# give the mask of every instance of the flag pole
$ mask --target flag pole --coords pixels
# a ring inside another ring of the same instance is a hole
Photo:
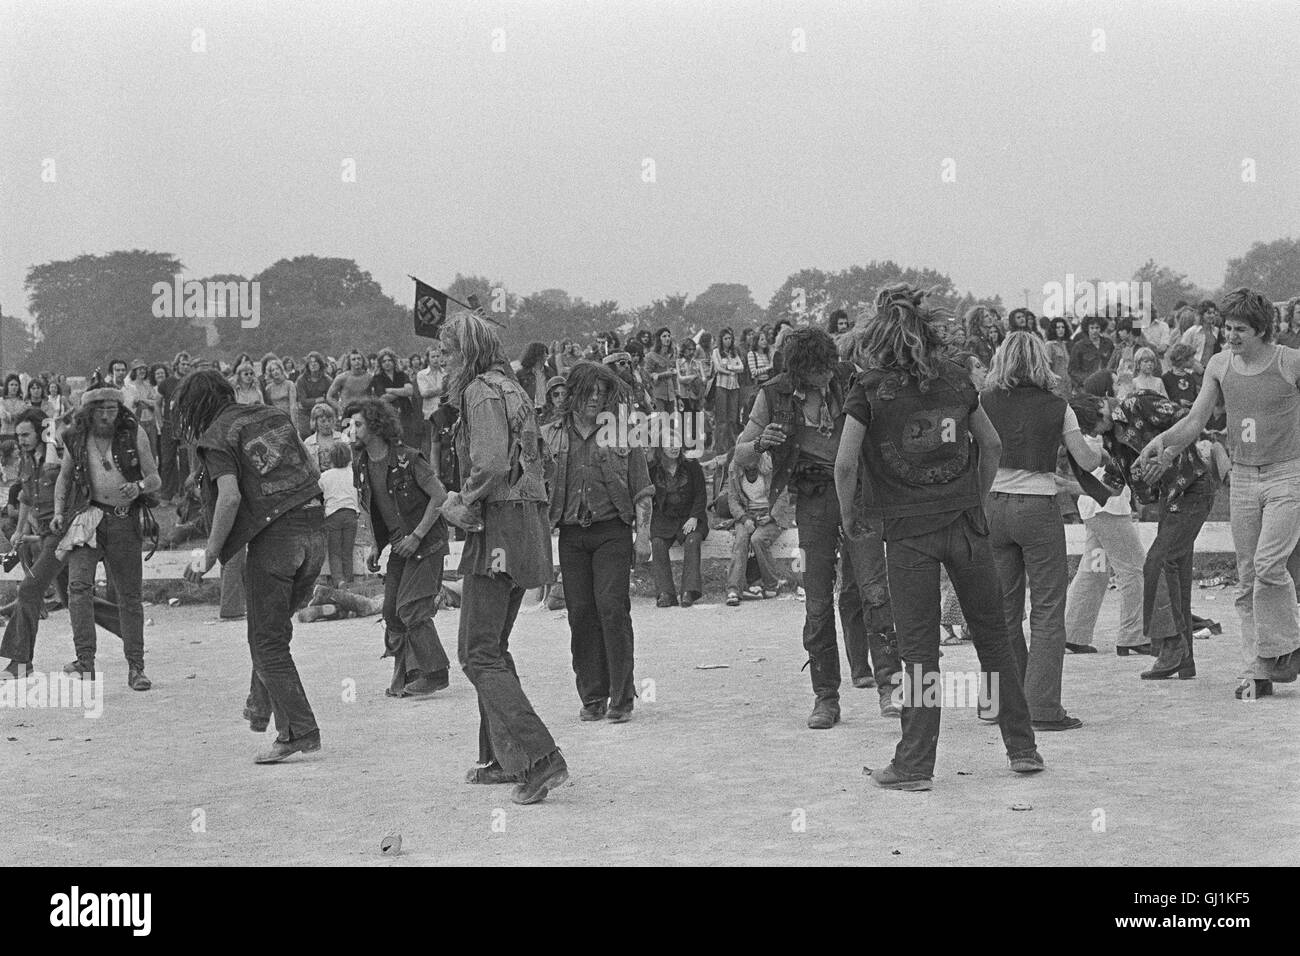
[[[449,293],[441,290],[437,290],[450,301],[479,316],[503,329],[506,328],[504,324],[488,316],[485,311],[480,307],[476,308],[456,298]],[[427,286],[429,284],[408,273],[408,277],[414,281]]]

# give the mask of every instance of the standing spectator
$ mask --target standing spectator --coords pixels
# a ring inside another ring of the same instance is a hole
[[[545,403],[545,383],[552,377],[558,374],[555,366],[548,358],[545,345],[540,342],[531,342],[525,349],[520,360],[521,368],[517,376],[521,385],[533,401],[535,409],[540,409]]]
[[[702,409],[704,385],[704,373],[697,355],[698,348],[694,340],[686,337],[681,345],[677,362],[677,384],[682,413],[697,414]]]
[[[1154,350],[1149,347],[1141,347],[1134,354],[1135,371],[1132,382],[1132,389],[1134,393],[1144,391],[1157,393],[1164,397],[1168,397],[1163,380],[1159,375],[1160,367],[1160,362]]]
[[[976,306],[966,316],[966,349],[977,357],[985,368],[990,367],[993,355],[1003,339],[1003,330],[996,311],[986,306]]]
[[[760,329],[754,340],[753,346],[746,356],[747,365],[753,385],[756,391],[766,385],[774,375],[772,350],[765,332]]]
[[[1116,320],[1116,342],[1106,367],[1116,373],[1117,379],[1131,379],[1136,372],[1136,351],[1146,346],[1139,332],[1135,331],[1131,317],[1125,316]]]
[[[327,392],[327,399],[339,412],[369,394],[372,375],[367,365],[366,356],[354,349],[346,354],[346,369],[335,377]]]
[[[1170,368],[1161,378],[1166,396],[1186,410],[1191,408],[1200,389],[1202,376],[1194,369],[1195,347],[1180,342],[1169,349],[1167,356]]]
[[[398,356],[391,348],[384,348],[378,355],[379,370],[372,376],[369,389],[371,395],[391,404],[398,415],[403,435],[410,436],[412,441],[418,440],[419,427],[416,412],[415,387],[408,375],[398,367]]]
[[[1166,321],[1160,317],[1153,304],[1151,308],[1151,315],[1143,331],[1143,337],[1148,345],[1156,354],[1158,358],[1163,358],[1173,339],[1173,333]]]
[[[159,467],[162,480],[161,497],[164,502],[169,502],[179,497],[189,475],[190,456],[188,446],[178,438],[175,426],[175,413],[174,398],[175,392],[183,378],[190,373],[192,367],[191,356],[186,352],[179,352],[174,358],[172,365],[172,375],[159,384]]]
[[[28,406],[39,411],[46,417],[54,417],[55,409],[54,403],[46,393],[46,383],[44,379],[34,376],[28,383],[27,392],[27,400]]]
[[[676,412],[678,399],[677,378],[678,374],[673,345],[673,337],[669,328],[663,327],[655,335],[656,349],[646,354],[645,365],[646,374],[652,389],[652,395],[655,411]]]
[[[684,458],[678,436],[669,432],[663,445],[655,450],[650,468],[650,476],[655,488],[651,527],[652,569],[658,593],[657,606],[663,608],[678,605],[678,592],[674,584],[669,550],[674,542],[682,544],[684,558],[680,602],[682,607],[691,607],[702,595],[701,546],[708,533],[706,483],[702,468],[697,460]]]
[[[1203,300],[1198,307],[1198,324],[1187,329],[1180,338],[1181,343],[1191,345],[1194,350],[1194,360],[1201,371],[1206,368],[1211,357],[1220,351],[1220,340],[1219,327],[1221,320],[1217,306],[1212,300]]]
[[[629,342],[625,350],[628,356],[631,371],[630,382],[632,391],[631,404],[634,409],[643,414],[649,414],[653,409],[653,403],[651,397],[651,389],[647,379],[644,367],[645,353],[639,341],[635,340]]]
[[[300,371],[297,367],[295,359],[291,356],[285,356],[282,360],[282,364],[286,375],[290,381],[296,382],[300,375]]]
[[[336,417],[333,407],[324,402],[319,402],[311,412],[309,419],[312,431],[304,441],[304,445],[317,463],[319,470],[323,472],[330,467],[332,449],[335,444],[347,442],[344,435],[336,430]]]
[[[745,363],[736,346],[732,328],[723,328],[718,335],[718,344],[713,353],[713,364],[715,372],[714,405],[715,436],[713,450],[715,456],[728,454],[734,447],[740,413],[740,375],[744,371]]]
[[[303,370],[294,381],[297,406],[296,420],[300,436],[305,437],[312,432],[311,418],[313,410],[318,403],[326,400],[332,383],[326,369],[326,361],[320,352],[311,350],[306,357]]]
[[[1300,348],[1300,328],[1297,324],[1297,305],[1300,305],[1300,297],[1293,297],[1286,304],[1278,321],[1278,332],[1276,338],[1277,344],[1292,348]]]
[[[742,363],[742,368],[738,376],[738,380],[740,388],[739,401],[739,414],[738,429],[742,427],[747,418],[756,392],[756,387],[753,376],[749,368],[748,355],[754,348],[757,339],[755,329],[744,329],[737,344],[737,351]]]
[[[546,403],[537,414],[537,418],[539,427],[554,421],[564,414],[567,406],[567,386],[565,378],[557,375],[548,380],[546,392]]]
[[[440,456],[440,449],[435,449],[437,430],[431,419],[445,399],[447,374],[444,365],[444,354],[440,344],[436,340],[427,348],[424,365],[416,374],[416,388],[421,404],[421,448],[430,462],[437,466]]]
[[[276,356],[268,355],[263,364],[265,381],[263,393],[266,404],[280,409],[290,416],[296,430],[299,430],[298,405],[295,383],[289,379],[282,361]]]
[[[654,349],[654,335],[649,329],[641,329],[636,334],[636,338],[642,347],[643,355]]]
[[[234,376],[234,383],[235,401],[239,404],[266,404],[264,398],[256,380],[256,371],[251,361],[247,359],[235,367]]]
[[[1072,388],[1069,369],[1070,361],[1069,345],[1072,331],[1068,320],[1063,317],[1055,317],[1050,319],[1045,338],[1051,371],[1058,378],[1057,394],[1067,399]]]
[[[7,439],[13,439],[15,435],[17,419],[29,406],[28,402],[23,396],[23,388],[20,376],[16,373],[11,373],[5,377],[3,396],[0,400],[0,438]]]
[[[323,469],[318,482],[324,496],[324,525],[330,584],[336,588],[349,589],[354,579],[354,552],[358,522],[359,506],[351,463],[352,457],[349,444],[335,441],[329,448],[328,467]]]
[[[1084,381],[1093,373],[1106,368],[1107,364],[1114,349],[1114,343],[1102,335],[1105,323],[1099,316],[1089,316],[1083,320],[1084,335],[1078,338],[1071,347],[1070,352],[1069,374],[1076,390],[1082,389]]]

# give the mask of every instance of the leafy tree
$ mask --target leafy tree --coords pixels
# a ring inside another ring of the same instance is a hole
[[[1268,243],[1256,242],[1243,257],[1230,259],[1227,265],[1223,291],[1227,292],[1245,286],[1262,293],[1272,301],[1283,301],[1300,293],[1300,240],[1285,238]]]
[[[1209,293],[1199,287],[1184,274],[1166,266],[1157,265],[1153,259],[1149,259],[1133,274],[1133,281],[1141,283],[1150,283],[1152,303],[1161,317],[1167,320],[1173,316],[1174,306],[1181,300],[1193,305],[1207,297]]]

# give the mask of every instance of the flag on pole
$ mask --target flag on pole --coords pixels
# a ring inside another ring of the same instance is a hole
[[[447,316],[448,295],[412,277],[416,284],[414,315],[414,332],[418,336],[436,339]]]

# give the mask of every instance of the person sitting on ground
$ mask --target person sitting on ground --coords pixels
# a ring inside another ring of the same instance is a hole
[[[772,465],[770,452],[754,454],[738,448],[728,472],[728,503],[734,520],[732,553],[728,577],[727,606],[738,606],[746,580],[747,564],[751,550],[758,564],[762,577],[761,585],[750,591],[751,595],[772,598],[778,594],[779,579],[771,552],[772,546],[781,535],[782,529],[773,518],[769,494],[771,485]]]
[[[678,605],[678,594],[674,583],[669,550],[675,540],[683,546],[684,560],[680,601],[682,607],[690,607],[702,596],[701,545],[708,533],[706,484],[701,466],[697,460],[684,457],[678,436],[669,433],[664,446],[657,449],[649,471],[655,490],[651,524],[652,568],[658,592],[657,607],[670,607]]]

